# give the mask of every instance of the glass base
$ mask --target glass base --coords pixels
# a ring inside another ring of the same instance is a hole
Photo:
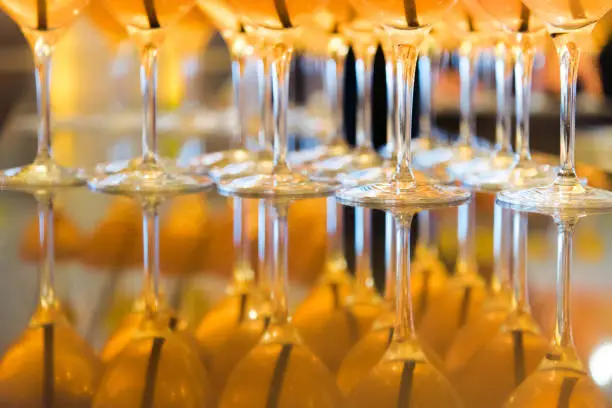
[[[194,159],[190,162],[189,169],[198,174],[202,174],[207,173],[214,169],[224,168],[229,165],[257,160],[257,152],[252,152],[243,148],[237,148],[239,149],[234,149],[210,153],[208,153]]]
[[[533,212],[549,213],[552,211],[579,210],[612,210],[612,192],[605,190],[584,186],[577,182],[572,184],[563,185],[556,181],[547,186],[527,189],[502,191],[497,197],[498,201],[502,203],[518,209]]]
[[[415,166],[424,169],[429,169],[438,166],[448,166],[454,176],[461,173],[464,168],[471,161],[486,154],[487,150],[475,145],[463,145],[456,145],[417,152],[414,157]]]
[[[341,180],[343,187],[351,187],[369,184],[382,183],[389,183],[395,173],[396,169],[395,164],[387,161],[380,167],[375,167],[356,171],[350,173]],[[438,184],[447,185],[452,183],[452,180],[447,174],[445,178],[443,173],[439,173],[444,177],[441,179],[417,170],[413,170],[413,174],[418,185],[419,184],[431,185]]]
[[[389,183],[378,183],[354,187],[342,190],[337,195],[338,200],[346,205],[363,206],[389,210],[405,208],[418,209],[423,210],[437,207],[458,205],[468,201],[471,197],[471,192],[455,187],[447,187],[415,183],[410,184],[403,186],[396,182]]]
[[[104,175],[109,175],[128,170],[136,170],[143,164],[142,157],[137,157],[127,160],[121,160],[98,164],[95,168],[95,174]],[[186,169],[181,169],[176,165],[175,161],[169,158],[162,157],[158,159],[165,169],[174,173],[184,173]]]
[[[120,172],[89,180],[88,185],[92,190],[111,194],[132,195],[169,195],[193,193],[207,189],[213,185],[212,180],[207,177],[178,174],[174,174],[169,172],[160,164],[156,162],[146,163],[141,162],[140,165],[134,168],[128,168]]]
[[[318,146],[312,149],[292,152],[288,155],[288,162],[297,167],[307,166],[316,162],[339,156],[345,155],[349,153],[349,149],[348,145],[343,143],[344,144],[338,144],[326,146]]]
[[[61,166],[51,160],[47,161],[36,161],[30,165],[4,170],[0,174],[0,188],[36,188],[63,187],[78,186],[86,184],[87,178],[82,170],[72,169]]]
[[[250,161],[232,164],[225,167],[212,169],[209,174],[216,182],[227,181],[259,174],[259,175],[268,174],[272,174],[274,163],[270,160],[260,160],[256,161]]]
[[[487,169],[473,170],[463,176],[463,184],[472,188],[487,191],[500,191],[506,189],[514,189],[524,187],[528,187],[541,186],[552,182],[554,178],[553,168],[547,165],[539,165],[535,163],[529,163],[528,165],[516,166],[509,169],[495,169],[491,167]]]
[[[309,170],[309,174],[314,178],[320,180],[333,180],[338,179],[350,173],[379,166],[382,164],[382,160],[374,150],[369,148],[357,148],[348,154],[341,156],[333,157],[317,163],[313,164]]]
[[[339,183],[328,181],[317,181],[301,174],[289,171],[287,174],[258,174],[226,181],[220,181],[218,187],[221,194],[231,196],[262,199],[286,199],[311,198],[327,196],[333,194],[339,187]]]

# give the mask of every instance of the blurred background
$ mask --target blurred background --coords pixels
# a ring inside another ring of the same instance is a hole
[[[85,14],[58,45],[54,60],[52,91],[55,157],[61,164],[88,169],[102,161],[127,159],[139,153],[141,123],[138,60],[135,49],[128,43],[112,42]],[[78,331],[99,348],[128,311],[140,287],[141,243],[140,209],[131,200],[105,197],[82,189],[59,194],[56,217],[57,288]],[[229,58],[223,40],[213,29],[186,29],[170,38],[162,53],[159,80],[161,153],[183,163],[203,152],[223,149],[232,143],[235,133]],[[166,296],[188,322],[196,323],[215,300],[221,298],[232,268],[232,213],[230,203],[213,192],[202,196],[179,198],[166,203],[163,210],[161,247]],[[612,320],[608,318],[612,280],[608,262],[612,262],[612,216],[596,216],[585,219],[578,227],[574,250],[573,317],[577,345],[596,382],[612,391]],[[0,203],[0,355],[26,326],[36,304],[38,245],[36,204],[30,195],[1,192]],[[612,13],[601,21],[581,64],[576,148],[579,176],[588,177],[592,185],[610,189],[612,141]],[[0,14],[0,167],[6,168],[32,161],[36,150],[36,112],[32,56],[18,27],[7,17]],[[290,132],[293,149],[306,149],[324,139],[334,130],[323,90],[322,78],[325,59],[314,50],[304,50],[295,60],[291,82]],[[325,244],[325,201],[318,200],[296,203],[290,215],[290,251],[291,305],[298,304],[321,269]],[[539,153],[557,155],[559,151],[559,64],[551,42],[537,58],[532,117],[532,147]],[[548,218],[532,217],[529,240],[529,274],[532,310],[544,329],[551,332],[554,303],[554,274],[556,258],[556,228]],[[452,55],[437,85],[435,99],[439,127],[450,135],[457,133],[459,80]],[[479,136],[493,141],[495,116],[493,57],[486,54],[481,59],[476,103]],[[478,196],[478,253],[483,273],[490,273],[492,258],[492,195]],[[384,61],[379,51],[374,78],[374,145],[381,146],[386,140],[386,106]],[[456,210],[447,210],[440,219],[440,248],[447,263],[452,266],[456,253]],[[251,143],[259,143],[259,112],[255,63],[246,72],[252,90],[248,98]],[[374,272],[380,287],[384,273],[384,215],[376,212],[374,227]],[[346,108],[347,138],[354,141],[354,60],[347,58]],[[345,226],[347,260],[352,264],[353,210],[346,210]],[[252,202],[251,233],[255,257],[256,203]]]

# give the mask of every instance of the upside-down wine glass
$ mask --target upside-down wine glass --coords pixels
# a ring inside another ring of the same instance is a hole
[[[561,71],[561,102],[560,106],[561,118],[561,163],[553,182],[546,186],[503,192],[499,197],[500,201],[528,208],[546,209],[555,208],[608,208],[612,206],[612,192],[582,185],[576,174],[574,153],[575,143],[576,91],[579,59],[581,54],[581,42],[588,38],[592,30],[601,17],[612,8],[608,0],[596,0],[587,2],[579,0],[559,1],[525,0],[525,4],[542,20],[546,23],[547,28],[553,39],[559,56]]]
[[[463,366],[448,367],[451,381],[467,406],[478,408],[483,407],[500,406],[536,367],[549,348],[548,343],[532,315],[529,304],[527,282],[527,214],[516,212],[513,216],[513,259],[511,307],[499,326],[497,331],[492,337],[482,333],[485,343],[476,342],[482,345]],[[487,387],[483,391],[481,379],[487,377]],[[498,319],[504,315],[497,315]]]
[[[58,3],[45,0],[1,0],[0,5],[20,27],[26,38],[33,52],[35,71],[37,106],[39,119],[38,128],[38,145],[36,157],[32,163],[26,166],[3,170],[0,174],[0,186],[7,187],[47,187],[80,185],[85,184],[86,179],[82,171],[64,167],[55,162],[52,155],[51,103],[50,96],[51,72],[51,65],[54,48],[64,34],[88,4],[88,0],[71,0]]]
[[[106,175],[100,173],[87,183],[93,190],[111,193],[128,194],[137,190],[143,193],[158,194],[193,192],[198,191],[210,181],[205,178],[183,174],[174,166],[167,166],[165,161],[158,156],[157,113],[157,73],[158,57],[166,36],[166,31],[186,15],[195,4],[195,0],[182,0],[171,3],[158,3],[148,0],[142,5],[132,1],[119,1],[102,0],[105,7],[127,30],[139,50],[141,58],[141,88],[143,96],[143,116],[142,155],[140,159],[131,160],[128,166],[117,172]]]
[[[290,156],[291,163],[306,171],[318,162],[335,157],[343,156],[349,153],[348,145],[345,139],[344,106],[344,84],[346,57],[349,49],[348,39],[339,31],[340,24],[344,23],[349,13],[349,5],[339,0],[322,12],[328,18],[324,19],[332,23],[330,27],[321,27],[321,29],[329,29],[333,31],[326,34],[328,39],[327,48],[327,61],[325,65],[324,85],[332,112],[333,132],[330,142],[325,145],[301,152],[293,152]],[[349,273],[344,253],[343,233],[344,229],[344,217],[342,206],[336,203],[335,197],[331,196],[327,198],[326,219],[326,251],[323,269],[314,287],[300,305],[294,315],[294,319],[304,311],[312,312],[319,309],[323,312],[339,308],[345,303],[347,297],[353,290],[353,280]]]
[[[544,209],[532,207],[526,211],[551,215],[558,227],[558,240],[556,283],[556,304],[555,325],[552,344],[547,347],[547,351],[536,370],[528,376],[512,394],[503,407],[509,408],[550,407],[568,407],[579,406],[601,408],[609,406],[609,401],[599,388],[589,376],[587,369],[579,359],[572,336],[570,299],[571,295],[570,275],[571,271],[573,235],[579,220],[585,216],[609,212],[609,208],[601,209],[593,209],[588,207],[567,209]],[[584,205],[591,205],[587,200]]]
[[[63,407],[90,408],[102,369],[102,365],[86,341],[80,337],[68,322],[57,297],[54,284],[55,254],[54,235],[54,192],[38,190],[35,194],[38,204],[40,257],[39,272],[39,295],[37,307],[28,327],[15,344],[11,346],[2,358],[0,365],[0,405],[8,407],[41,407],[46,408]]]
[[[294,322],[305,342],[335,375],[345,355],[356,342],[368,331],[381,310],[382,301],[375,289],[371,262],[372,232],[372,215],[370,209],[357,209],[355,213],[355,239],[356,261],[355,284],[348,296],[343,300],[337,292],[340,287],[332,288],[336,300],[332,308],[324,309],[306,304],[298,308],[294,316]],[[311,175],[321,179],[340,179],[350,172],[374,166],[382,162],[372,145],[371,100],[373,64],[378,42],[372,25],[364,20],[355,19],[340,26],[339,30],[352,45],[356,59],[358,99],[357,126],[357,147],[345,155],[333,157],[311,165]]]

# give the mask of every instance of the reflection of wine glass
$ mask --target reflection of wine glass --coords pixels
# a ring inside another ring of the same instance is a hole
[[[498,199],[508,203],[541,209],[546,208],[607,208],[612,206],[612,193],[607,191],[586,186],[582,186],[576,174],[574,156],[576,91],[579,58],[581,54],[581,41],[588,36],[597,22],[611,7],[607,0],[582,1],[578,0],[566,1],[550,1],[526,0],[525,4],[540,18],[547,24],[547,28],[554,40],[561,66],[561,165],[552,184],[542,187],[535,187],[531,189],[503,192]]]
[[[587,370],[578,357],[573,340],[570,314],[571,310],[570,305],[571,292],[570,279],[572,256],[572,245],[575,228],[581,218],[599,211],[608,213],[608,210],[594,210],[587,208],[572,209],[536,210],[534,212],[544,213],[552,216],[558,227],[558,245],[556,282],[557,288],[555,326],[552,344],[541,361],[538,368],[514,391],[506,403],[506,407],[584,406],[593,407],[605,407],[610,405],[602,392],[588,375]]]
[[[357,209],[355,214],[356,248],[356,265],[355,284],[347,294],[343,294],[343,289],[348,289],[345,264],[342,264],[342,269],[336,270],[333,280],[323,276],[325,286],[317,286],[310,297],[296,311],[293,321],[307,345],[327,366],[334,375],[338,369],[344,356],[357,341],[367,332],[380,311],[381,303],[380,298],[374,287],[371,262],[371,212],[367,209]],[[357,129],[357,147],[346,154],[328,158],[312,164],[309,168],[314,177],[321,179],[338,179],[350,172],[375,166],[381,162],[372,144],[371,99],[373,65],[377,42],[373,25],[362,20],[353,20],[339,26],[339,30],[352,45],[356,60],[358,98]],[[331,295],[332,304],[314,303],[315,297],[323,290]],[[329,198],[328,208],[338,214],[343,210],[337,210],[334,198]],[[332,240],[336,254],[341,254],[340,239]],[[343,262],[345,258],[336,255],[336,259]]]
[[[165,306],[160,294],[159,273],[159,229],[158,200],[150,196],[143,196],[143,241],[144,263],[143,313],[133,315],[136,328],[127,331],[125,343],[120,353],[110,360],[95,397],[93,407],[129,407],[140,406],[147,407],[160,406],[169,407],[200,406],[205,407],[214,406],[214,399],[206,371],[200,360],[200,356],[186,341],[179,331],[173,331],[176,322]]]
[[[527,215],[515,213],[513,221],[513,237],[514,243],[512,291],[509,310],[498,309],[497,313],[481,315],[488,317],[490,325],[480,325],[484,332],[472,334],[480,334],[480,338],[473,336],[476,346],[482,346],[465,356],[455,356],[455,361],[447,360],[449,376],[467,406],[478,407],[501,406],[515,388],[521,384],[527,376],[537,368],[539,362],[548,349],[548,343],[531,314],[529,306],[526,273],[527,257]],[[487,389],[483,390],[481,383],[482,378],[487,378]],[[496,319],[498,328],[492,335],[485,332],[495,327]]]
[[[288,311],[286,290],[287,278],[288,201],[285,199],[271,203],[274,243],[272,269],[272,280],[270,284],[270,296],[272,308],[272,315],[268,326],[259,342],[236,366],[228,380],[219,407],[304,407],[308,406],[327,407],[335,407],[339,405],[339,394],[333,379],[326,367],[301,341],[296,329],[291,322]]]
[[[40,278],[40,290],[37,308],[28,328],[2,358],[0,366],[0,405],[8,407],[50,407],[55,406],[78,407],[90,407],[98,383],[102,368],[92,349],[74,330],[67,321],[57,298],[54,285],[54,196],[48,193],[37,193],[39,206]]]
[[[413,214],[419,210],[418,206],[393,206],[390,211],[395,215],[396,231],[396,308],[395,325],[393,329],[384,328],[372,332],[372,335],[367,337],[370,347],[377,347],[383,350],[388,345],[381,360],[354,386],[355,379],[340,376],[339,381],[347,395],[345,401],[346,406],[357,407],[366,407],[375,406],[389,407],[414,405],[451,407],[460,406],[460,402],[451,386],[430,360],[415,335],[410,282],[410,228]],[[370,363],[373,355],[368,356],[362,355],[365,364]],[[365,340],[357,346],[363,347]],[[380,341],[387,338],[387,343]]]
[[[100,175],[89,181],[90,188],[97,190],[118,193],[127,193],[137,190],[142,192],[159,193],[193,192],[199,190],[208,183],[207,179],[179,174],[176,168],[170,168],[157,154],[158,141],[156,120],[157,110],[157,68],[158,56],[166,36],[166,30],[188,13],[196,0],[185,0],[169,3],[155,3],[149,0],[143,5],[134,1],[125,1],[119,2],[103,0],[103,4],[119,23],[126,27],[132,39],[140,50],[141,58],[143,105],[143,116],[142,155],[140,159],[130,161],[128,166],[117,172],[107,175]]]
[[[54,47],[69,26],[87,5],[88,0],[74,0],[59,2],[54,2],[38,0],[3,0],[0,4],[3,8],[20,26],[33,51],[36,79],[36,91],[39,116],[38,137],[38,148],[36,157],[33,163],[23,167],[6,170],[0,173],[0,185],[9,186],[63,186],[84,184],[85,180],[82,174],[78,171],[60,166],[54,160],[52,156],[50,83],[51,79],[51,61]]]

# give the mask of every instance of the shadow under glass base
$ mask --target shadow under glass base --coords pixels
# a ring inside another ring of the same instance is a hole
[[[51,160],[46,161],[35,161],[34,163],[21,167],[4,170],[0,172],[0,188],[18,188],[39,187],[43,188],[48,187],[63,187],[78,186],[86,184],[87,178],[82,170],[68,168],[59,165]]]

